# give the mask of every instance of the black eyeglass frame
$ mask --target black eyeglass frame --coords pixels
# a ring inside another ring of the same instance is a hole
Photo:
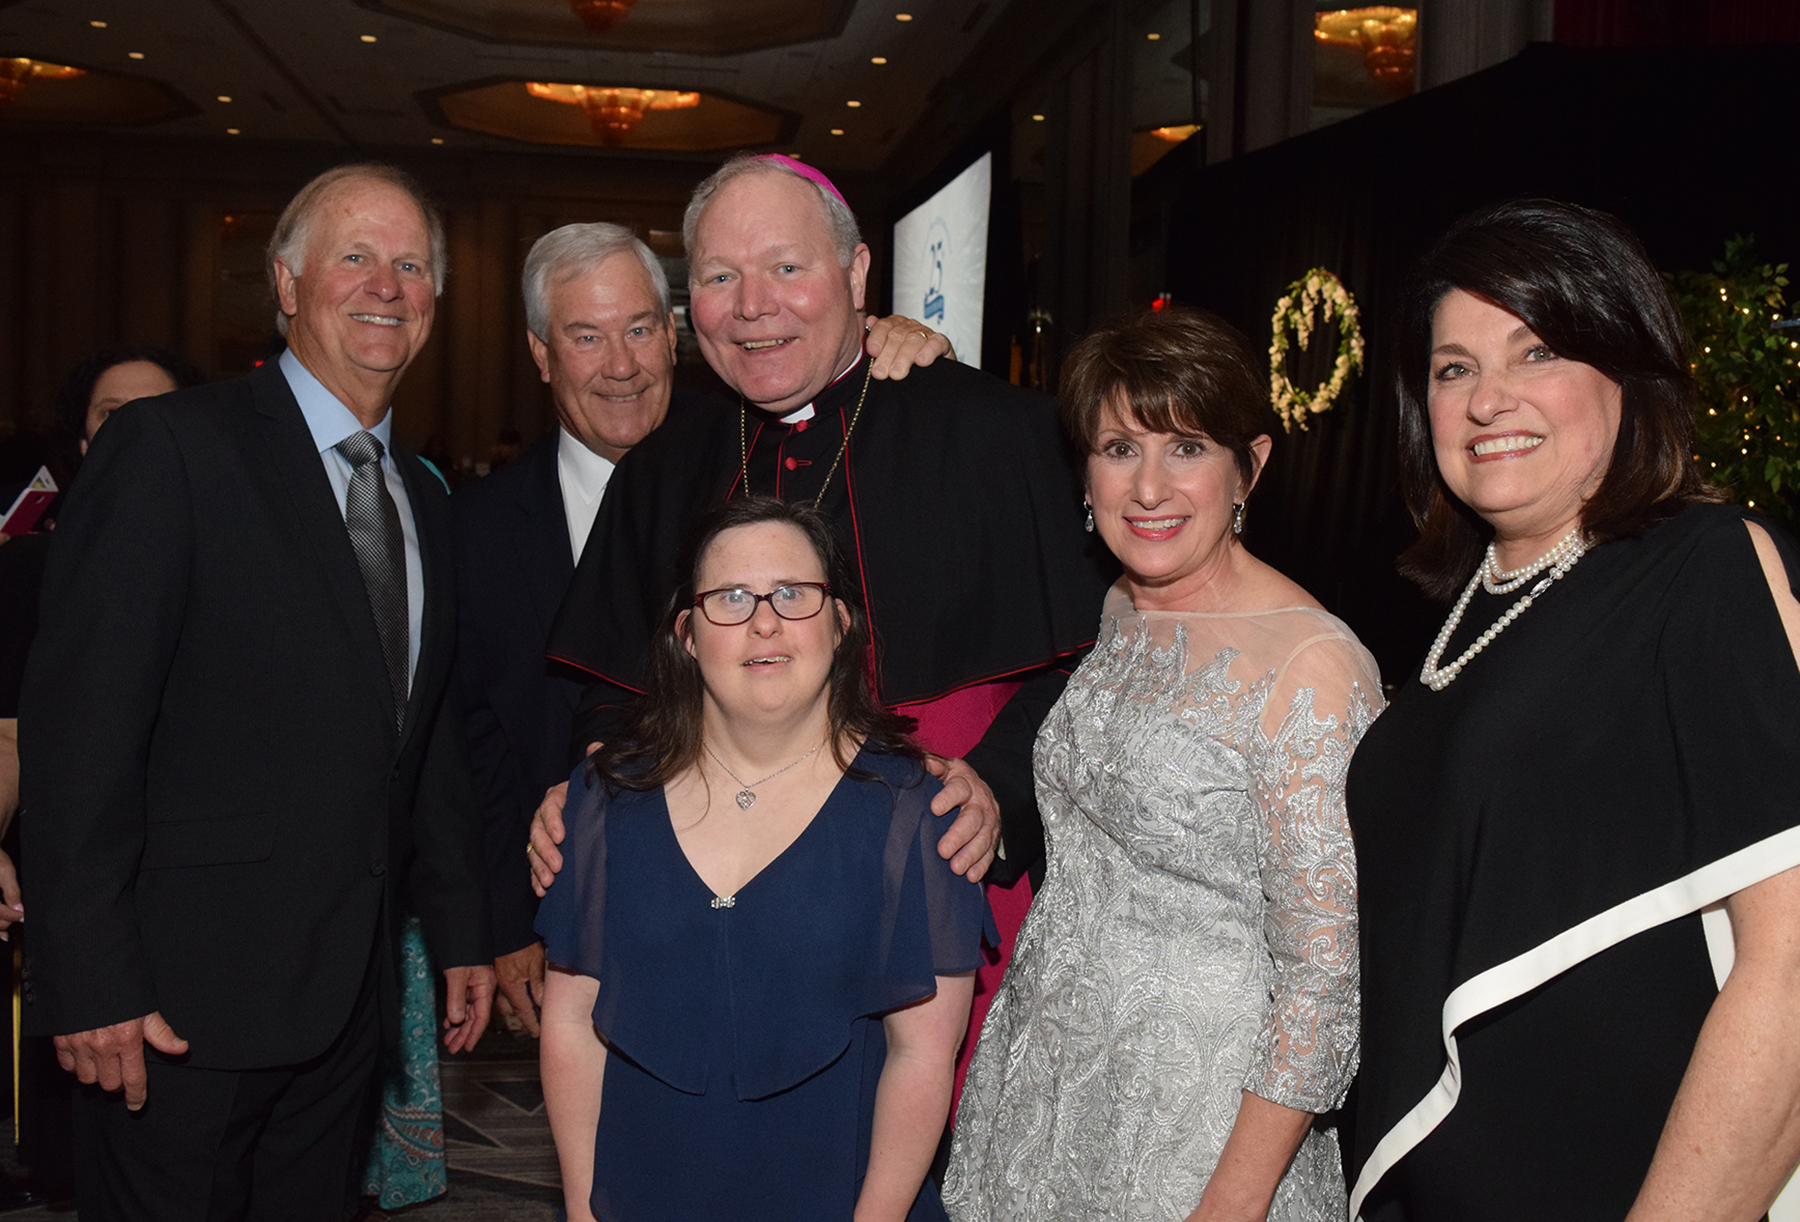
[[[832,588],[827,582],[784,582],[767,593],[757,594],[742,586],[721,587],[701,592],[694,597],[693,604],[708,622],[721,627],[740,626],[754,618],[757,606],[766,601],[777,617],[788,622],[803,622],[820,614],[832,597]],[[752,594],[753,599],[748,611],[741,620],[719,621],[709,614],[704,601],[713,595],[737,590]],[[819,606],[815,610],[804,615],[787,615],[774,601],[775,595],[784,589],[817,589],[821,595]]]

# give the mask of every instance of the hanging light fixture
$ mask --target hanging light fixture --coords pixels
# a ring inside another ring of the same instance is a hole
[[[0,112],[4,112],[24,91],[26,84],[33,80],[62,80],[84,75],[83,70],[68,66],[49,63],[21,57],[0,57]]]
[[[701,95],[697,92],[533,82],[526,85],[532,96],[562,103],[581,105],[592,129],[605,145],[621,145],[648,111],[692,108],[699,105]]]
[[[569,0],[570,7],[576,17],[593,33],[605,33],[628,15],[637,0]]]
[[[1360,50],[1370,77],[1393,95],[1409,95],[1413,89],[1418,9],[1387,6],[1368,6],[1315,14],[1315,37],[1318,41]]]

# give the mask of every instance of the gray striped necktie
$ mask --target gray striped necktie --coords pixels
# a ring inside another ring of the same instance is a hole
[[[376,436],[363,430],[346,438],[335,447],[353,466],[346,499],[346,526],[368,595],[391,685],[397,729],[403,723],[410,677],[409,652],[410,633],[403,533],[396,504],[386,485],[380,461],[385,451]]]

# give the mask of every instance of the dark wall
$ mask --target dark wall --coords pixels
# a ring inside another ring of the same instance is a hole
[[[1301,432],[1278,437],[1270,467],[1252,503],[1250,545],[1348,620],[1375,652],[1390,683],[1416,668],[1442,614],[1393,574],[1393,559],[1412,537],[1396,485],[1396,421],[1386,323],[1407,268],[1432,238],[1466,209],[1531,193],[1555,196],[1613,212],[1635,229],[1664,270],[1703,268],[1735,233],[1755,233],[1765,256],[1800,260],[1800,209],[1794,208],[1791,160],[1800,136],[1792,83],[1800,77],[1800,47],[1598,50],[1535,45],[1508,63],[1242,158],[1188,171],[1171,202],[1169,283],[1179,301],[1215,309],[1246,331],[1259,350],[1268,346],[1272,307],[1286,285],[1317,264],[1335,271],[1359,299],[1369,362],[1338,406]]]
[[[643,237],[653,228],[678,231],[687,196],[713,163],[574,155],[420,153],[416,150],[355,151],[328,145],[116,137],[107,134],[18,131],[0,138],[0,433],[47,428],[55,387],[79,357],[96,346],[124,340],[164,344],[185,352],[211,377],[241,373],[267,352],[275,334],[261,251],[280,209],[300,186],[323,169],[350,160],[387,160],[416,173],[444,207],[451,269],[430,337],[396,395],[396,423],[411,446],[433,442],[436,456],[453,464],[484,461],[499,430],[514,427],[529,441],[551,425],[554,413],[526,346],[519,276],[528,246],[549,229],[575,221],[610,220],[633,227]]]

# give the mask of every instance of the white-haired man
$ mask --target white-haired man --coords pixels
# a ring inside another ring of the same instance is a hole
[[[521,274],[530,351],[551,394],[559,427],[516,462],[459,492],[452,501],[457,550],[459,637],[457,672],[485,837],[499,996],[534,1036],[543,987],[544,953],[533,927],[537,901],[517,854],[543,791],[569,776],[573,723],[584,684],[545,664],[550,627],[584,547],[616,464],[674,411],[694,410],[695,391],[676,391],[676,334],[666,274],[653,252],[624,227],[603,222],[566,225],[537,240]],[[907,318],[875,320],[866,343],[876,358],[875,376],[900,378],[949,349],[946,340]]]
[[[447,501],[439,484],[391,435],[391,393],[428,336],[446,265],[441,222],[408,176],[384,166],[356,165],[327,172],[301,190],[278,221],[268,260],[289,351],[245,377],[126,405],[97,437],[55,532],[21,710],[26,852],[33,865],[33,971],[26,1012],[88,1087],[75,1098],[78,1191],[84,1219],[329,1219],[340,1215],[384,1025],[398,1033],[397,926],[403,898],[420,917],[435,962],[445,965],[447,1048],[470,1048],[485,1025],[493,985],[476,818],[454,717],[443,713],[453,650],[454,599]]]

